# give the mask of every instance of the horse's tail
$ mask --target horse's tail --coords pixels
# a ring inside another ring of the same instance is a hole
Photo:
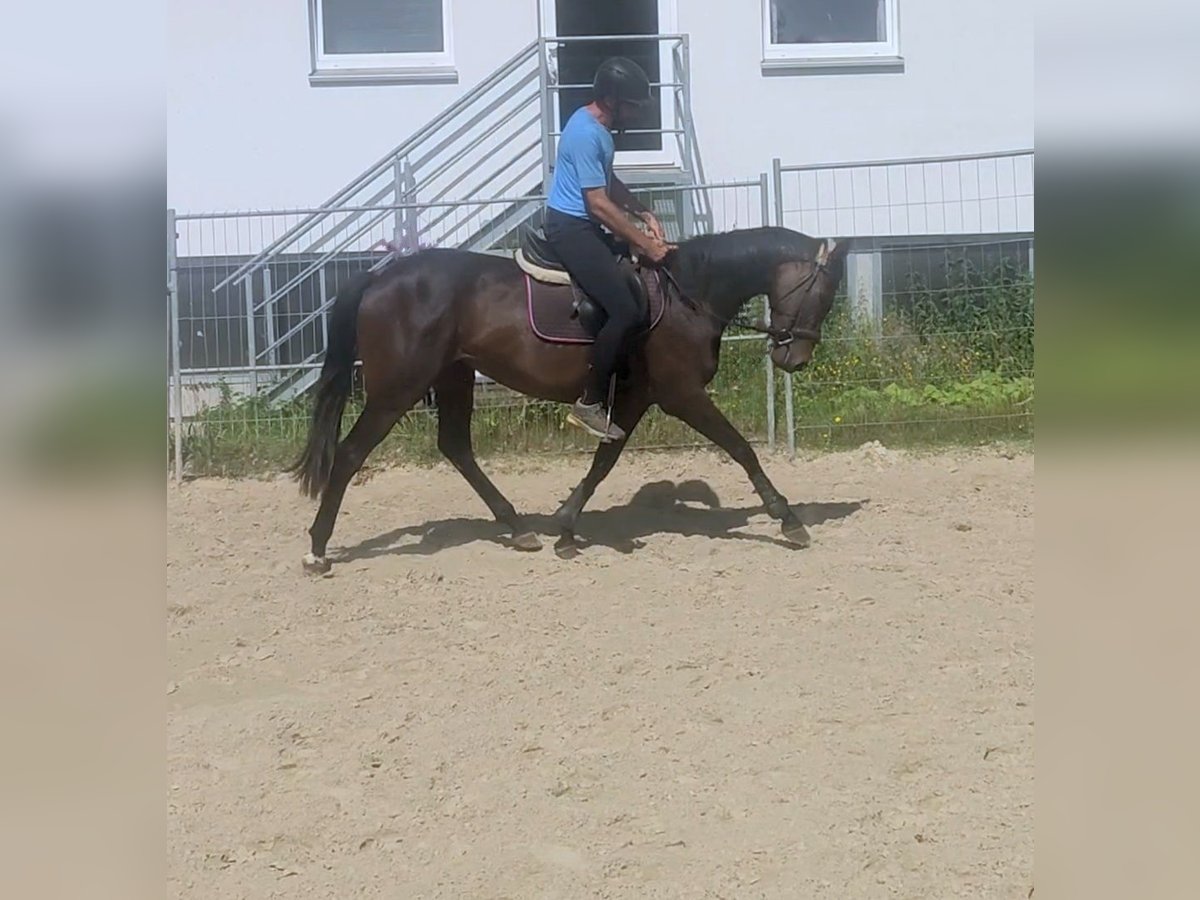
[[[301,485],[301,492],[312,498],[319,497],[328,482],[333,466],[343,412],[351,391],[357,344],[357,313],[364,294],[374,277],[371,272],[364,272],[354,278],[340,290],[331,309],[326,353],[316,391],[309,434],[303,453],[289,471]]]

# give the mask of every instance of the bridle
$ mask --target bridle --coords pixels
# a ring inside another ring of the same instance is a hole
[[[739,314],[730,319],[724,319],[709,310],[702,304],[696,303],[694,307],[725,327],[735,325],[757,333],[766,335],[771,350],[788,346],[796,340],[809,340],[815,345],[821,341],[821,333],[817,330],[797,328],[795,324],[802,310],[797,309],[786,326],[782,327],[759,320],[750,320]],[[798,290],[811,288],[819,274],[828,274],[825,263],[813,260],[811,270],[807,276],[786,292],[779,299],[779,303]],[[663,269],[668,278],[675,286],[681,297],[685,296],[669,270]]]
[[[772,350],[789,345],[798,339],[811,341],[815,345],[821,342],[821,332],[814,330],[797,328],[795,323],[802,311],[798,308],[793,314],[787,326],[782,328],[763,322],[761,328],[753,329],[767,335]],[[828,272],[823,262],[813,261],[810,273],[796,285],[783,294],[779,299],[780,302],[801,288],[808,289],[815,283],[817,276]]]

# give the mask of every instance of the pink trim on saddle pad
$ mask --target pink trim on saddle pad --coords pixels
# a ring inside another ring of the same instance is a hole
[[[584,345],[594,343],[593,339],[589,337],[577,338],[546,335],[539,330],[534,313],[534,309],[531,277],[526,272],[524,276],[526,283],[528,320],[531,328],[537,337],[545,341],[553,343]]]
[[[527,315],[531,329],[538,338],[551,343],[579,345],[593,344],[595,339],[586,334],[581,323],[576,319],[563,319],[563,326],[570,322],[573,328],[577,329],[578,336],[548,335],[539,329],[535,314],[532,284],[533,280],[528,273],[524,273],[527,297]],[[657,307],[652,300],[650,310],[651,320],[647,331],[652,330],[659,324],[665,312],[666,299],[660,291],[656,293]],[[568,298],[564,303],[570,302]]]

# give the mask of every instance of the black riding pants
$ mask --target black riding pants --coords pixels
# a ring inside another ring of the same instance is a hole
[[[609,380],[625,350],[627,341],[638,329],[641,318],[639,302],[618,267],[615,244],[596,223],[548,209],[544,231],[559,258],[584,292],[604,309],[608,318],[594,341],[592,365],[593,370],[585,391],[585,402],[597,402],[606,400]]]

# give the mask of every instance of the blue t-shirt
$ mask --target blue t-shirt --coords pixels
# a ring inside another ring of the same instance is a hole
[[[578,218],[589,218],[583,192],[588,189],[608,186],[611,177],[614,154],[614,143],[610,132],[584,107],[580,107],[569,119],[559,139],[556,165],[547,204],[551,208]]]

